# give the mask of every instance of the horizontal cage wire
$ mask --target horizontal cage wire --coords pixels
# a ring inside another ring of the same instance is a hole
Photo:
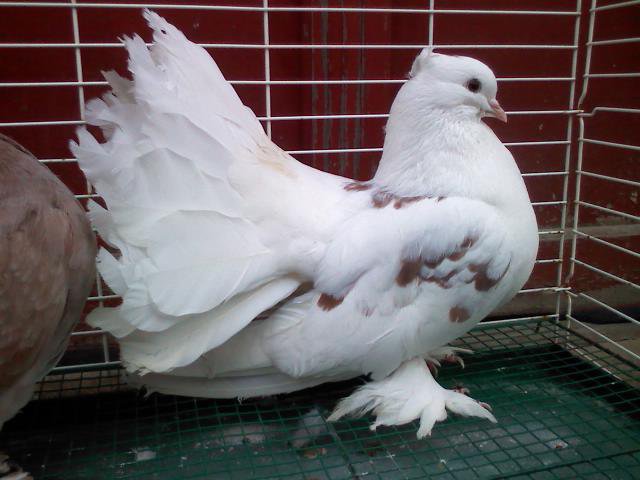
[[[637,58],[640,36],[610,27],[620,16],[640,14],[640,0],[485,2],[458,0],[414,0],[318,2],[310,0],[247,0],[243,2],[115,2],[63,1],[0,1],[0,15],[30,16],[52,26],[36,35],[0,35],[0,54],[9,65],[22,55],[44,60],[46,66],[0,74],[0,96],[10,108],[0,115],[0,131],[19,140],[65,181],[79,200],[101,199],[84,179],[64,145],[85,122],[85,102],[107,90],[99,69],[127,70],[120,35],[138,33],[151,45],[139,11],[149,7],[183,30],[186,36],[209,51],[245,103],[253,109],[271,139],[304,164],[364,181],[372,176],[380,154],[389,106],[419,50],[429,45],[444,53],[468,55],[486,61],[497,73],[500,98],[510,118],[509,126],[490,124],[515,157],[531,195],[539,225],[540,249],[532,277],[514,299],[454,345],[475,350],[466,367],[446,367],[438,380],[445,386],[463,385],[491,404],[499,421],[496,426],[460,417],[437,425],[431,438],[415,440],[415,423],[370,433],[367,420],[325,421],[335,401],[352,391],[355,382],[335,384],[272,399],[237,402],[158,395],[143,399],[127,387],[114,339],[81,321],[61,362],[40,384],[33,402],[0,435],[16,459],[31,467],[37,478],[262,478],[319,479],[392,478],[640,478],[640,389],[637,351],[591,321],[608,314],[637,327],[640,262],[637,193],[639,186],[637,132],[640,107],[624,96],[640,72],[613,68],[604,58],[615,50]],[[117,305],[120,300],[98,277],[85,309]],[[45,110],[34,105],[46,96],[58,99]],[[602,84],[620,93],[614,100],[605,96]],[[619,187],[628,196],[612,195]]]

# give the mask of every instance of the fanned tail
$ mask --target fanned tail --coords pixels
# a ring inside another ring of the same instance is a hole
[[[263,240],[260,228],[246,216],[247,202],[231,182],[229,172],[235,164],[250,165],[264,149],[273,148],[255,115],[242,102],[205,50],[188,41],[183,34],[156,14],[146,9],[144,15],[153,31],[154,45],[149,49],[139,36],[122,39],[129,54],[130,81],[112,72],[104,73],[112,91],[88,104],[87,121],[101,128],[107,141],[101,145],[84,127],[78,131],[78,143],[71,142],[71,148],[86,176],[104,200],[108,209],[92,201],[89,206],[91,219],[103,239],[120,252],[117,256],[103,248],[99,255],[99,270],[110,288],[124,298],[121,307],[96,310],[88,320],[121,338],[123,359],[131,370],[161,372],[189,364],[201,355],[225,342],[260,313],[290,295],[300,282],[281,274],[281,258]]]

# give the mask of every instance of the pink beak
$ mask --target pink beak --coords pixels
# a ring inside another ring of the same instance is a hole
[[[492,110],[492,114],[489,115],[492,116],[506,123],[507,121],[507,115],[506,113],[502,108],[496,99],[493,99],[489,101],[489,105],[491,106]]]

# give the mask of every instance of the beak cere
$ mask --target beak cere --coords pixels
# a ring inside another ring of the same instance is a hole
[[[496,99],[493,99],[489,101],[489,105],[491,106],[492,112],[490,115],[506,123],[507,121],[507,115],[506,113],[502,108]]]

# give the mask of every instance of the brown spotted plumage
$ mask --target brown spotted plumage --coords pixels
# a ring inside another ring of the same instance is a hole
[[[445,254],[440,256],[434,259],[428,259],[424,261],[424,265],[428,268],[433,269],[437,268],[444,260],[446,258]]]
[[[452,261],[457,261],[462,259],[470,248],[474,245],[476,240],[468,236],[457,249],[446,258]]]
[[[383,208],[390,204],[394,200],[395,196],[394,195],[384,191],[377,191],[372,194],[372,206],[375,208]]]
[[[321,309],[325,311],[329,311],[335,308],[339,305],[344,301],[344,297],[335,297],[328,294],[322,293],[318,299],[317,304]]]
[[[423,264],[428,268],[432,269],[436,269],[445,259],[456,262],[462,259],[470,249],[475,245],[476,239],[470,237],[466,237],[463,241],[453,252],[448,255],[442,254],[436,258],[430,259],[426,259]]]
[[[393,202],[394,209],[401,209],[413,203],[428,199],[435,198],[426,195],[412,196],[399,196],[384,190],[377,190],[372,193],[372,206],[375,208],[384,208]],[[351,190],[366,190],[372,187],[366,183],[367,188],[360,188],[358,185],[351,188],[347,188],[350,184],[344,189]],[[437,203],[445,197],[436,197]]]
[[[459,273],[457,270],[453,269],[446,275],[439,277],[435,275],[431,275],[427,276],[423,279],[426,282],[434,283],[440,287],[444,289],[448,289],[452,287],[452,286],[449,282],[455,275]]]
[[[17,412],[30,398],[35,383],[53,367],[64,351],[70,332],[79,318],[87,296],[95,279],[95,266],[96,242],[83,208],[57,177],[41,164],[25,149],[10,139],[0,135],[0,426]]]
[[[474,284],[475,289],[482,292],[487,291],[497,285],[504,276],[508,269],[509,265],[496,277],[490,277],[488,273],[489,263],[476,264],[471,262],[465,265],[464,258],[476,243],[478,239],[471,237],[466,237],[449,255],[442,254],[432,259],[402,259],[396,279],[397,286],[404,287],[415,281],[431,283],[436,285],[443,289],[449,289],[453,287],[452,281],[455,276],[465,269],[474,274],[470,279],[465,280],[464,284]],[[440,266],[446,260],[453,262],[449,269],[444,269]]]
[[[348,183],[344,186],[344,190],[349,191],[364,191],[368,190],[372,188],[372,185],[368,183],[364,182],[353,181]]]
[[[470,313],[466,308],[458,306],[454,306],[456,307],[451,308],[449,312],[449,321],[456,323],[461,323],[467,321],[470,317]]]
[[[395,209],[399,209],[404,207],[412,203],[420,201],[425,199],[429,197],[426,196],[414,196],[410,197],[397,197],[394,202],[394,207]]]
[[[446,257],[449,260],[454,261],[458,261],[462,259],[466,253],[466,251],[464,250],[459,250],[454,252]]]
[[[479,265],[477,264],[472,264],[468,266],[469,271],[475,274],[472,280],[474,282],[475,288],[479,291],[487,291],[495,286],[502,278],[507,271],[508,267],[497,277],[493,278],[488,275],[488,270],[489,264],[485,263]]]
[[[419,258],[415,260],[405,260],[402,262],[400,270],[396,278],[396,282],[399,286],[403,287],[411,283],[418,278],[420,271],[422,267],[422,262]]]

